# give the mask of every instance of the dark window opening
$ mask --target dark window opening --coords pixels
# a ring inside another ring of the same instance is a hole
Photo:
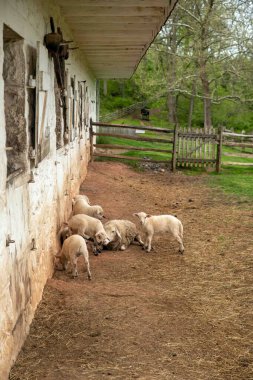
[[[75,126],[76,111],[75,100],[75,79],[73,78],[71,78],[71,84],[72,94],[72,98],[71,100],[72,104],[71,111],[72,109],[71,116],[71,128],[72,132],[71,141],[73,141],[74,140],[76,135]]]
[[[4,25],[3,32],[3,43],[4,57],[3,68],[4,90],[4,109],[5,115],[6,137],[7,167],[7,174],[8,176],[13,173],[20,173],[26,170],[28,164],[27,157],[28,142],[25,115],[25,58],[23,48],[23,39],[19,35],[6,25]]]
[[[30,46],[27,46],[26,51],[27,74],[28,82],[27,90],[28,110],[28,120],[29,142],[29,154],[30,158],[35,158],[35,131],[36,99],[36,89],[35,85],[36,77],[36,60],[37,54],[36,49]]]

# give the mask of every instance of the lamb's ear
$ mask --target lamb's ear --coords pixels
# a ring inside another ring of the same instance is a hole
[[[117,235],[119,239],[122,239],[122,237],[117,227],[115,230],[116,231],[116,235]]]
[[[146,217],[147,218],[151,217],[153,215],[147,214]]]
[[[136,213],[133,213],[133,216],[139,217],[140,216]]]

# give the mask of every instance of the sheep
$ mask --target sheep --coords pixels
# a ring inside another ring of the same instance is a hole
[[[134,240],[138,241],[143,247],[144,245],[138,232],[135,224],[127,220],[112,220],[105,223],[104,228],[106,233],[110,240],[110,243],[108,243],[107,248],[114,250],[125,250]]]
[[[179,252],[183,254],[184,250],[183,239],[183,226],[180,220],[174,216],[170,215],[164,215],[152,216],[144,212],[134,213],[133,215],[138,217],[146,236],[145,237],[144,247],[148,253],[151,249],[151,244],[154,233],[162,233],[171,232],[174,238],[178,241],[179,245]]]
[[[71,265],[72,269],[72,274],[73,278],[78,276],[77,265],[77,260],[80,255],[83,255],[87,268],[88,275],[88,279],[91,280],[91,275],[89,261],[89,255],[85,240],[79,235],[75,234],[69,237],[65,240],[64,241],[61,251],[59,255],[56,255],[56,258],[59,258],[59,261],[63,268],[63,271],[67,269],[69,264]]]
[[[85,195],[77,194],[79,195],[77,195],[72,199],[72,203],[77,202],[75,201],[81,200],[85,201],[88,205],[90,205],[90,201],[88,197]]]
[[[82,214],[88,215],[88,216],[99,219],[100,221],[103,217],[104,219],[104,212],[101,206],[97,205],[92,205],[94,206],[89,205],[85,200],[81,199],[77,199],[73,204],[73,210],[72,208],[73,214],[73,215]]]
[[[61,227],[58,233],[58,239],[60,243],[61,248],[63,244],[66,239],[72,235],[72,231],[69,229],[68,224],[64,222]]]
[[[88,239],[93,239],[96,247],[98,248],[98,251],[101,245],[105,245],[106,246],[110,241],[110,240],[107,235],[101,222],[101,221],[87,215],[81,214],[77,214],[79,215],[75,215],[69,220],[68,225],[68,227],[71,233],[78,234],[82,236],[83,238]]]

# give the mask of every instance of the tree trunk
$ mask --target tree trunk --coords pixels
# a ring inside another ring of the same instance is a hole
[[[203,94],[204,100],[203,98],[204,112],[204,130],[206,131],[210,130],[212,126],[211,113],[211,105],[210,92],[210,88],[208,78],[206,71],[206,67],[205,63],[202,62],[201,67],[200,65],[201,71],[201,79],[203,90]]]
[[[171,124],[176,125],[177,121],[177,117],[176,102],[176,96],[169,92],[167,97],[168,115],[168,119]]]
[[[176,38],[177,38],[175,26],[173,24],[170,35],[168,35],[167,40],[167,47],[170,52],[170,54],[168,54],[168,66],[167,72],[168,82],[168,86],[173,89],[174,85],[176,81],[176,55],[177,47]],[[177,100],[176,95],[172,92],[169,91],[167,96],[168,118],[169,122],[173,125],[177,125]]]
[[[188,128],[191,128],[192,126],[192,119],[194,108],[195,99],[196,89],[196,80],[194,80],[192,84],[192,94],[190,100],[189,112],[188,117]]]
[[[210,130],[212,125],[211,116],[211,106],[210,93],[209,82],[206,80],[201,83],[203,83],[204,101],[204,127],[205,131],[206,131]]]

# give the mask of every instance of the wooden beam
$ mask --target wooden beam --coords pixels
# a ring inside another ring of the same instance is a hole
[[[133,30],[125,31],[116,30],[118,31],[103,30],[103,32],[99,31],[84,31],[77,29],[73,29],[73,31],[74,35],[78,37],[91,39],[95,40],[99,40],[107,38],[112,38],[117,40],[118,39],[129,40],[133,39],[139,41],[143,38],[145,42],[153,36],[153,32],[151,28],[149,29],[151,30],[143,31],[137,31]]]
[[[241,166],[253,166],[253,163],[237,162],[228,162],[224,161],[223,163],[222,161],[222,165],[226,166],[226,165]]]
[[[160,128],[149,126],[137,126],[122,124],[113,124],[102,122],[93,122],[92,120],[92,125],[95,126],[111,128],[119,128],[128,129],[153,131],[159,133],[165,133],[163,134],[169,133],[173,133],[175,129]]]
[[[127,59],[126,57],[122,57],[120,56],[112,58],[113,57],[90,59],[88,55],[87,58],[87,62],[95,68],[100,66],[105,67],[115,66],[118,67],[118,65],[122,65],[125,67],[133,67],[136,63],[137,65],[137,58],[133,59]]]
[[[131,36],[128,37],[126,32],[124,36],[117,36],[116,32],[114,36],[108,36],[105,34],[101,34],[101,36],[97,35],[92,36],[92,35],[87,36],[87,35],[79,33],[74,33],[75,39],[78,43],[79,41],[83,44],[91,43],[102,44],[112,45],[116,43],[121,44],[131,44],[136,45],[134,44],[140,45],[140,44],[144,45],[146,44],[151,40],[152,36],[146,36],[148,35],[142,36],[138,36],[138,34]]]
[[[86,50],[89,51],[115,51],[116,48],[117,50],[118,51],[126,51],[130,52],[133,51],[138,51],[141,49],[143,49],[144,44],[136,44],[132,45],[126,44],[121,44],[118,42],[113,45],[112,42],[109,44],[96,44],[96,47],[94,44],[88,45],[83,44],[79,44],[79,48],[81,47]]]
[[[78,45],[80,49],[83,49],[88,51],[95,50],[95,51],[102,50],[113,50],[117,49],[122,50],[130,50],[134,51],[139,50],[144,50],[146,45],[147,44],[139,44],[141,45],[135,44],[129,45],[118,42],[111,41],[111,43],[105,42],[103,45],[101,42],[98,44],[94,45],[94,43],[89,43],[88,41],[85,43],[84,44],[81,40],[80,43]]]
[[[119,23],[121,24],[115,23],[101,23],[99,24],[95,22],[93,23],[77,22],[73,22],[72,25],[72,30],[74,31],[78,30],[80,31],[95,32],[114,31],[121,32],[130,30],[135,31],[150,31],[153,29],[157,28],[157,22],[152,24],[151,23],[143,24],[133,23],[135,22],[129,23]]]
[[[124,15],[120,17],[116,17],[100,15],[95,15],[92,17],[85,15],[81,16],[80,14],[76,16],[70,16],[67,14],[65,14],[65,17],[67,21],[68,21],[70,25],[74,25],[76,23],[94,24],[101,25],[106,23],[115,24],[123,24],[127,23],[142,24],[156,24],[158,25],[160,20],[156,17],[152,16],[128,16]]]
[[[241,143],[231,142],[223,141],[223,146],[241,147],[248,148],[253,148],[253,143]]]
[[[133,56],[133,53],[117,52],[96,52],[86,52],[86,57],[90,59],[90,60],[97,59],[111,59],[109,60],[116,59],[117,57],[126,58],[131,58],[137,60],[138,58],[138,53],[135,53]]]
[[[210,159],[202,158],[204,159],[199,158],[201,159],[193,158],[177,158],[176,161],[178,163],[185,163],[183,162],[190,163],[216,163],[216,159]]]
[[[91,16],[91,17],[95,16],[96,18],[99,14],[102,16],[111,16],[115,17],[130,16],[139,16],[143,17],[148,16],[157,17],[162,19],[165,15],[165,8],[161,7],[138,7],[134,6],[128,7],[118,7],[102,6],[98,8],[93,6],[87,6],[79,4],[80,5],[72,5],[72,2],[68,2],[68,4],[61,6],[64,15],[70,17]]]
[[[128,146],[109,144],[94,144],[95,147],[100,148],[113,149],[111,150],[118,149],[126,150],[141,151],[148,151],[166,153],[172,153],[172,150],[168,150],[151,148],[141,147]]]
[[[125,139],[140,141],[154,142],[165,143],[170,143],[174,141],[171,139],[165,139],[153,138],[134,136],[128,136],[122,135],[106,133],[100,133],[94,132],[93,134],[97,136],[104,136],[115,137]]]
[[[237,157],[248,158],[253,159],[253,153],[236,153],[238,152],[233,153],[229,153],[223,152],[223,155],[226,156],[233,157]]]
[[[151,7],[169,7],[171,2],[168,0],[129,0],[125,1],[113,0],[81,0],[83,1],[77,0],[72,0],[70,5],[77,6],[82,5],[86,6],[99,7],[105,6],[112,7]],[[69,0],[59,0],[57,1],[60,6],[67,6],[70,4]]]

